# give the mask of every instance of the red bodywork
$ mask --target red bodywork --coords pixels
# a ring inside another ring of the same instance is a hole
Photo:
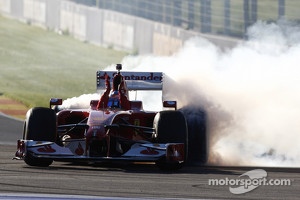
[[[113,88],[111,92],[110,82],[107,75],[105,75],[105,91],[99,100],[91,100],[89,109],[74,109],[56,110],[56,115],[54,110],[47,108],[37,108],[29,110],[25,121],[23,139],[18,140],[18,150],[16,153],[16,159],[24,159],[28,165],[39,166],[47,166],[51,164],[53,160],[58,161],[75,161],[77,160],[84,161],[118,160],[139,161],[151,161],[158,162],[160,166],[165,167],[164,163],[171,163],[180,164],[184,162],[185,158],[186,140],[187,137],[185,120],[179,112],[171,115],[172,121],[169,122],[166,116],[168,113],[164,114],[160,112],[151,112],[143,110],[143,106],[141,101],[130,101],[128,98],[128,89],[123,76],[119,72],[114,75]],[[127,76],[139,80],[139,84],[142,79],[153,81],[161,81],[158,75],[151,72],[149,76]],[[175,128],[170,132],[168,127],[176,125],[176,122],[181,122],[183,134]],[[166,107],[171,107],[176,109],[177,106],[175,101],[167,101],[162,103]],[[50,106],[56,105],[57,106],[62,103],[61,99],[54,98],[50,100]],[[43,134],[42,131],[44,127],[56,128],[56,133],[50,132]],[[156,86],[151,82],[151,87],[161,89],[160,85]],[[154,127],[155,119],[161,128]],[[176,131],[177,133],[177,138],[173,139],[173,135]],[[146,83],[143,88],[150,87]],[[158,118],[165,124],[163,125],[159,122]],[[160,137],[158,137],[158,129],[160,129]],[[49,120],[54,122],[49,126]],[[46,141],[44,135],[48,135]],[[181,120],[177,121],[178,115]],[[53,120],[52,112],[55,115]],[[128,77],[126,81],[131,81]],[[41,117],[36,117],[40,113]]]
[[[63,110],[57,113],[57,118],[58,126],[72,124],[76,124],[88,118],[87,122],[88,128],[84,127],[79,127],[69,131],[67,139],[80,139],[84,138],[86,142],[86,151],[87,153],[92,142],[99,141],[105,141],[107,148],[106,156],[114,156],[114,147],[111,147],[112,140],[117,140],[136,142],[141,141],[139,140],[145,141],[154,142],[151,132],[152,131],[153,122],[156,112],[147,112],[135,109],[128,111],[113,110],[109,109],[103,110]],[[133,108],[137,108],[142,102],[132,102]],[[95,104],[98,102],[94,99],[91,103]],[[110,127],[111,124],[118,125]]]

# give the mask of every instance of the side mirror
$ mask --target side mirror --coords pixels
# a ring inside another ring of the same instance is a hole
[[[168,108],[175,108],[173,109],[177,110],[177,102],[175,101],[163,101],[163,107]]]
[[[50,108],[54,105],[62,105],[62,99],[58,98],[51,98],[50,101]]]

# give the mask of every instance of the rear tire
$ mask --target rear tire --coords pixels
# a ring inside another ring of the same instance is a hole
[[[184,143],[185,147],[185,161],[187,160],[188,132],[186,120],[184,116],[181,112],[177,111],[161,111],[155,116],[153,124],[154,124],[156,142],[161,143]],[[182,168],[185,162],[183,163],[173,163],[167,162],[165,158],[163,158],[156,162],[156,164],[160,169],[165,170],[176,170]]]
[[[46,141],[55,142],[56,140],[56,114],[54,110],[47,108],[37,107],[29,110],[26,115],[26,119],[24,124],[24,128],[23,139],[27,140],[42,141]],[[34,166],[46,167],[52,164],[53,160],[38,158],[35,157],[29,153],[27,153],[24,158],[24,160],[27,165]]]
[[[187,106],[180,109],[180,110],[184,115],[186,117],[188,129],[188,139],[189,143],[188,150],[188,164],[195,165],[203,165],[207,163],[208,157],[208,148],[207,121],[207,114],[205,110],[203,108],[195,106]]]

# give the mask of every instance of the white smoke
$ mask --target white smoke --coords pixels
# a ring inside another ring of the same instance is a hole
[[[269,24],[263,22],[258,22],[248,30],[248,40],[241,43],[231,50],[223,51],[203,38],[194,38],[187,41],[182,49],[174,55],[167,57],[148,56],[126,57],[122,62],[125,68],[140,71],[162,71],[166,74],[164,88],[164,98],[178,101],[179,107],[190,105],[202,107],[208,114],[208,132],[210,139],[210,151],[209,160],[210,164],[225,165],[296,166],[300,166],[300,150],[299,146],[300,140],[300,70],[299,66],[300,60],[300,28],[294,24],[283,21]],[[149,99],[145,95],[144,100]]]
[[[88,109],[90,106],[90,101],[93,100],[99,100],[100,98],[100,94],[96,93],[92,94],[84,94],[78,97],[75,97],[69,98],[63,101],[63,103],[60,107],[60,109]]]
[[[193,38],[187,41],[177,53],[171,56],[129,56],[124,58],[122,62],[124,71],[160,71],[165,73],[164,82],[164,100],[177,100],[179,108],[187,106],[201,107],[205,110],[207,115],[209,142],[209,164],[220,165],[300,166],[300,70],[299,66],[300,60],[300,28],[294,24],[284,21],[268,24],[264,22],[258,22],[248,30],[248,40],[242,42],[232,49],[224,51],[203,38]],[[158,95],[144,93],[138,97],[149,110],[161,107],[161,98],[157,98]],[[114,66],[110,66],[105,70],[113,70]]]

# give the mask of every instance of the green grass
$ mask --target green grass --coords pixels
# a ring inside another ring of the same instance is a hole
[[[37,27],[28,25],[21,22],[0,16],[0,93],[22,102],[29,107],[38,106],[48,106],[49,98],[54,97],[68,98],[87,93],[94,93],[96,90],[96,71],[104,68],[112,64],[119,63],[127,53],[104,48],[90,44],[81,42],[69,36],[59,35],[53,32]]]

